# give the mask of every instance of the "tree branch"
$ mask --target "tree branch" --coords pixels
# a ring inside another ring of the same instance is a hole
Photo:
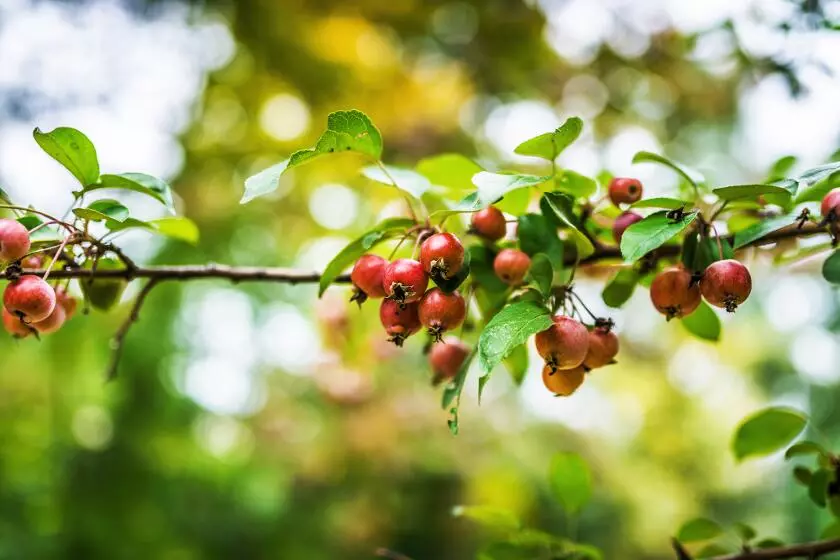
[[[144,278],[160,281],[182,281],[202,279],[225,279],[234,282],[257,281],[297,284],[302,283],[315,283],[320,281],[321,276],[319,272],[288,268],[234,267],[212,263],[207,265],[161,266],[143,267],[138,266],[112,270],[96,270],[72,268],[53,270],[50,274],[50,278],[60,279],[75,278],[118,278],[128,280]],[[809,223],[799,230],[795,224],[771,233],[746,245],[756,246],[786,239],[798,238],[827,233],[826,228]],[[599,246],[592,255],[582,260],[581,264],[593,264],[604,261],[622,260],[619,248],[615,246]],[[665,245],[654,251],[656,258],[676,257],[681,251],[681,245]],[[350,278],[348,273],[337,277],[334,283],[350,283]],[[23,273],[43,276],[46,271],[26,269]],[[575,254],[565,256],[565,264],[572,266],[575,262]],[[721,239],[731,242],[733,236],[726,236]],[[7,278],[4,271],[0,276],[0,280]]]
[[[723,556],[716,556],[710,560],[771,560],[795,558],[805,558],[814,559],[826,554],[840,550],[840,539],[834,539],[807,543],[763,549]]]
[[[152,290],[161,280],[152,277],[140,291],[128,316],[114,336],[111,342],[112,356],[109,368],[106,377],[107,381],[113,380],[117,374],[119,364],[122,354],[125,338],[132,325],[139,319],[139,313],[147,297]]]

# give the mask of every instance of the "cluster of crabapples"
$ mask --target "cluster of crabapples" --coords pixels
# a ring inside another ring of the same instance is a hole
[[[52,286],[41,278],[34,275],[13,276],[3,294],[2,321],[5,329],[15,338],[24,338],[31,335],[35,336],[54,333],[62,327],[74,314],[77,306],[76,299],[67,293],[66,288]],[[0,219],[0,261],[7,263],[22,262],[27,268],[39,268],[42,263],[40,255],[27,256],[31,246],[29,231],[16,220]]]
[[[650,287],[650,296],[654,307],[668,319],[685,317],[695,311],[703,298],[712,305],[733,312],[745,301],[751,292],[752,282],[748,269],[735,259],[724,259],[712,263],[703,271],[693,273],[679,265],[667,268],[655,276]],[[616,178],[609,185],[609,196],[612,202],[620,208],[622,204],[633,204],[642,198],[642,185],[637,179],[627,178]],[[613,237],[619,244],[626,229],[643,219],[641,215],[628,210],[619,215],[615,220],[613,226]]]
[[[402,258],[389,262],[380,256],[365,254],[356,262],[351,274],[354,291],[352,301],[362,302],[370,298],[381,298],[380,319],[390,341],[399,346],[424,326],[435,342],[429,351],[429,361],[437,382],[456,377],[471,349],[457,337],[443,335],[461,325],[466,318],[467,304],[458,291],[446,291],[447,282],[458,274],[464,264],[465,250],[460,240],[450,232],[428,234],[420,245],[419,260]],[[557,315],[551,328],[537,335],[537,350],[546,361],[543,376],[546,387],[556,395],[571,395],[582,382],[586,371],[611,363],[618,350],[618,338],[610,331],[611,322],[605,321],[590,331],[581,323],[569,317]],[[496,254],[492,265],[496,276],[507,285],[516,287],[522,284],[530,268],[531,258],[518,249],[504,248]],[[496,242],[505,237],[507,229],[504,214],[493,206],[472,214],[470,232],[489,242]],[[427,290],[430,280],[437,285]]]

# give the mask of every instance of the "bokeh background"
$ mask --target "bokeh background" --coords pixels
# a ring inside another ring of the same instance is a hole
[[[724,340],[716,346],[698,341],[654,313],[641,289],[622,312],[607,311],[600,300],[601,281],[580,280],[580,291],[595,310],[613,315],[622,338],[621,364],[596,372],[572,399],[556,400],[541,385],[536,359],[521,389],[499,368],[477,406],[475,371],[467,382],[458,438],[450,434],[417,339],[398,352],[384,342],[373,304],[360,311],[346,304],[347,288],[331,288],[320,301],[314,286],[232,285],[221,282],[170,283],[156,289],[128,339],[119,379],[103,384],[111,335],[129,310],[80,316],[43,342],[0,339],[0,558],[250,558],[363,559],[382,545],[416,559],[470,559],[486,539],[479,529],[449,513],[458,503],[495,505],[513,509],[530,526],[594,544],[609,558],[670,559],[668,539],[682,521],[699,514],[756,525],[760,533],[797,541],[816,538],[829,519],[810,505],[778,456],[736,465],[728,448],[733,430],[742,417],[767,403],[786,403],[810,413],[818,436],[830,445],[839,439],[840,298],[817,274],[819,259],[785,258],[778,264],[756,249],[745,256],[755,274],[755,296],[724,323]],[[395,193],[358,176],[358,160],[339,158],[289,172],[274,195],[240,207],[244,179],[316,140],[330,110],[354,107],[367,112],[384,133],[387,162],[411,165],[421,158],[448,151],[462,152],[490,168],[539,169],[511,152],[518,143],[577,114],[586,120],[584,135],[560,160],[561,165],[593,176],[603,170],[641,177],[649,193],[668,193],[677,181],[668,171],[630,162],[637,150],[660,151],[702,170],[714,185],[760,180],[780,156],[796,155],[799,168],[826,161],[840,146],[840,2],[824,0],[470,0],[330,0],[78,1],[4,0],[0,5],[0,183],[17,202],[62,213],[71,201],[72,177],[44,155],[30,137],[33,127],[73,126],[86,132],[97,146],[103,171],[144,171],[172,181],[180,211],[198,223],[203,237],[197,247],[135,235],[122,237],[127,252],[142,262],[176,264],[216,262],[320,269],[349,240],[402,205]],[[595,499],[572,524],[549,495],[545,471],[557,451],[579,451],[594,470]],[[158,208],[141,199],[127,199],[137,215],[154,218]]]

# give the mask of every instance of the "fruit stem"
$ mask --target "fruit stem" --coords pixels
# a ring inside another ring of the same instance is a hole
[[[711,227],[714,232],[716,243],[717,243],[719,260],[723,260],[724,258],[720,236],[714,224],[710,222]]]
[[[49,214],[35,209],[22,207],[13,205],[0,205],[0,209],[6,209],[39,215],[51,220],[52,222],[60,225],[71,231],[77,232],[79,230],[71,225]]]
[[[58,247],[55,255],[47,268],[43,277],[43,281],[46,282],[55,264],[59,259],[62,253],[68,242],[72,236],[66,236]]]
[[[380,159],[375,161],[376,164],[393,186],[399,190],[403,196],[405,200],[409,210],[412,219],[416,222],[418,221],[416,213],[410,197],[403,191],[398,187],[397,183],[393,177],[388,171],[386,167]]]
[[[585,304],[580,296],[570,289],[568,292],[583,308],[587,313],[595,322],[598,318]],[[573,306],[574,308],[574,303]]]

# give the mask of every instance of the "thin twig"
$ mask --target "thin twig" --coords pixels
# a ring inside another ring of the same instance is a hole
[[[114,336],[111,342],[112,356],[106,379],[109,381],[114,379],[117,374],[119,364],[122,354],[125,338],[132,325],[138,321],[141,308],[152,289],[162,280],[152,277],[145,285],[139,293],[128,316]]]
[[[15,210],[42,216],[66,228],[71,231],[78,231],[78,229],[71,225],[47,213],[35,209],[12,205],[0,205],[0,209],[6,209]]]
[[[51,278],[115,278],[129,280],[142,278],[181,281],[203,279],[226,279],[234,282],[259,281],[298,284],[319,282],[321,277],[319,272],[286,268],[232,267],[213,263],[205,265],[166,266],[141,267],[110,270],[91,270],[78,268],[52,271]],[[791,227],[780,229],[748,244],[744,247],[760,245],[781,240],[822,234],[826,233],[825,228],[812,224],[807,224],[800,230],[793,223]],[[588,257],[580,261],[580,265],[590,265],[605,261],[620,261],[622,256],[618,246],[604,246]],[[655,258],[670,258],[678,256],[682,247],[678,245],[665,245],[654,251]],[[348,273],[337,277],[334,283],[349,283],[350,279]],[[567,267],[577,264],[572,255],[564,260]],[[42,276],[46,273],[42,270],[26,270],[26,273]],[[0,281],[9,277],[3,271],[0,275]],[[731,243],[732,235],[720,238]]]
[[[393,186],[399,190],[404,198],[408,206],[409,211],[412,219],[416,222],[418,221],[411,199],[408,194],[403,191],[399,187],[396,181],[393,177],[388,171],[387,168],[382,161],[377,159],[376,164]]]
[[[62,253],[68,242],[73,236],[66,236],[59,246],[55,254],[47,268],[43,276],[43,280],[47,281],[53,268],[58,261]]]
[[[729,555],[713,557],[711,560],[771,560],[797,558],[805,558],[814,559],[833,552],[840,551],[840,539],[827,540],[776,547],[737,553]]]

